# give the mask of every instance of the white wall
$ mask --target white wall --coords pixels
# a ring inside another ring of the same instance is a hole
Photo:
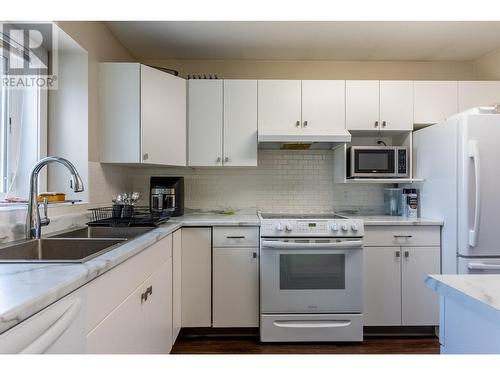
[[[357,185],[333,184],[333,152],[329,150],[300,151],[258,150],[258,168],[162,168],[132,169],[131,177],[133,189],[142,193],[144,199],[148,200],[149,177],[153,175],[185,176],[185,204],[188,208],[209,210],[251,208],[256,208],[267,211],[326,211],[348,209],[362,209],[369,213],[380,213],[383,209],[383,187],[376,185]]]

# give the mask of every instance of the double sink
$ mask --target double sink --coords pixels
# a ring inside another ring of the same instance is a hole
[[[85,227],[77,229],[63,232],[52,235],[46,238],[21,241],[0,247],[0,263],[83,263],[115,248],[124,242],[143,234],[155,228],[152,227]]]

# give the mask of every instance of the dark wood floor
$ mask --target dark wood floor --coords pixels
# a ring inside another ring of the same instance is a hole
[[[257,336],[226,337],[192,336],[183,335],[177,339],[171,353],[176,354],[439,354],[439,343],[437,338],[429,337],[366,337],[362,343],[341,343],[337,344],[327,343],[261,343]]]

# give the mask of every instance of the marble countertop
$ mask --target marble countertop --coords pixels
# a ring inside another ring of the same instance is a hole
[[[494,310],[495,313],[500,313],[500,275],[474,275],[429,275],[425,281],[426,285],[441,295],[454,300],[455,302],[472,307],[481,308],[487,307]]]
[[[182,216],[176,217],[172,217],[169,221],[174,222],[182,223],[183,226],[260,226],[260,220],[255,210],[242,210],[230,213],[197,211],[191,210]]]
[[[391,226],[396,225],[400,226],[407,225],[417,226],[430,225],[435,225],[442,226],[444,221],[440,220],[421,218],[411,218],[400,216],[378,215],[344,215],[350,218],[355,218],[364,220],[364,226],[377,226],[384,225]]]

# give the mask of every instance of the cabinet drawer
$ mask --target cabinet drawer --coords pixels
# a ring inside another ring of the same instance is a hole
[[[440,226],[367,226],[365,228],[364,245],[367,246],[440,246]]]
[[[259,227],[214,227],[213,232],[213,247],[258,247],[259,239]]]
[[[91,330],[119,305],[157,269],[172,256],[172,234],[163,239],[106,273],[89,283],[86,288],[87,292],[87,333]]]

